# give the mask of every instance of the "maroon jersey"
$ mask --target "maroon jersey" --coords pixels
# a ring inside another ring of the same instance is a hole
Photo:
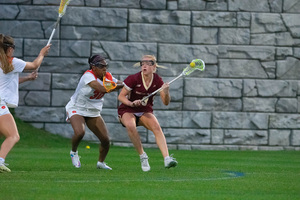
[[[152,82],[151,82],[149,87],[147,88],[143,81],[142,72],[138,72],[138,73],[128,76],[124,81],[124,87],[128,90],[130,90],[130,94],[129,94],[128,98],[130,101],[139,100],[155,91],[161,87],[164,83],[162,79],[158,74],[154,73],[153,76]],[[119,107],[118,110],[118,114],[122,116],[123,114],[127,112],[131,113],[148,112],[153,112],[153,107],[152,109],[153,104],[153,100],[154,96],[153,96],[149,98],[146,106],[132,107],[127,106],[122,103]]]

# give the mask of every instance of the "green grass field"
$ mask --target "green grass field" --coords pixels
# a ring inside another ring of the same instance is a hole
[[[21,139],[8,156],[6,160],[12,172],[0,174],[0,199],[25,199],[90,199],[181,199],[245,200],[243,199],[260,200],[300,200],[300,152],[294,151],[195,151],[171,150],[179,164],[176,168],[164,169],[162,157],[158,149],[146,149],[151,167],[151,172],[142,172],[137,154],[133,148],[125,148],[112,146],[106,161],[113,171],[96,170],[96,165],[98,154],[98,145],[85,142],[81,144],[79,150],[82,166],[79,170],[73,167],[69,156],[70,146],[70,140],[36,129],[29,125],[17,120]],[[85,145],[90,145],[91,149],[86,149]]]

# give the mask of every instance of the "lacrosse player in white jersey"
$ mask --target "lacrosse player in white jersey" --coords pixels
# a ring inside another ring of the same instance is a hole
[[[81,168],[81,165],[77,149],[81,141],[85,134],[85,124],[97,137],[101,143],[99,149],[99,158],[96,166],[99,169],[113,170],[104,161],[108,153],[110,146],[110,142],[107,128],[105,123],[100,114],[104,102],[103,96],[107,93],[119,89],[123,87],[123,82],[116,79],[107,71],[108,66],[105,58],[100,55],[94,55],[89,58],[88,61],[90,68],[82,75],[75,92],[66,106],[67,117],[67,121],[70,121],[74,132],[72,139],[72,147],[70,154],[73,166],[77,168]]]
[[[41,64],[44,58],[48,53],[51,45],[48,45],[42,48],[37,58],[32,62],[26,62],[20,59],[13,57],[15,47],[13,38],[0,33],[0,135],[4,135],[5,139],[1,145],[0,154],[0,172],[10,172],[10,170],[5,163],[6,156],[17,142],[18,142],[20,138],[15,121],[13,117],[8,108],[13,108],[18,106],[19,96],[18,90],[20,85],[18,84],[26,81],[33,80],[37,78],[37,72],[33,72],[26,77],[19,77],[19,73],[21,73],[25,70],[37,70]]]

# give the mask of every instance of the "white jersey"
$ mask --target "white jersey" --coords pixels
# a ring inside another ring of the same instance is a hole
[[[103,96],[106,94],[98,92],[89,86],[88,84],[93,81],[96,80],[103,86],[103,82],[95,76],[91,70],[87,70],[83,75],[80,80],[78,84],[74,94],[72,96],[68,104],[68,106],[77,107],[87,109],[96,109],[100,111],[102,110],[104,100]],[[112,82],[113,80],[116,84],[118,80],[116,78],[112,77]]]
[[[4,74],[2,69],[0,67],[0,99],[6,103],[8,107],[16,107],[18,106],[19,98],[19,73],[21,73],[24,69],[26,65],[26,62],[22,60],[17,58],[13,58],[12,63],[14,67],[14,70],[6,74]]]

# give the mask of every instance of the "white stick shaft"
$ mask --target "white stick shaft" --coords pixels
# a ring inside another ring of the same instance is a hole
[[[54,29],[53,29],[47,44],[48,46],[50,44],[56,30],[60,21],[61,17],[58,17],[55,25]]]
[[[158,92],[162,90],[162,87],[158,89],[152,93],[147,96],[142,98],[142,101],[144,101],[150,97],[154,95]],[[173,83],[173,82],[182,76],[183,76],[183,73],[181,73],[181,74],[169,82],[169,84]]]
[[[56,30],[56,28],[54,28],[51,34],[47,44],[48,46],[50,44]]]

